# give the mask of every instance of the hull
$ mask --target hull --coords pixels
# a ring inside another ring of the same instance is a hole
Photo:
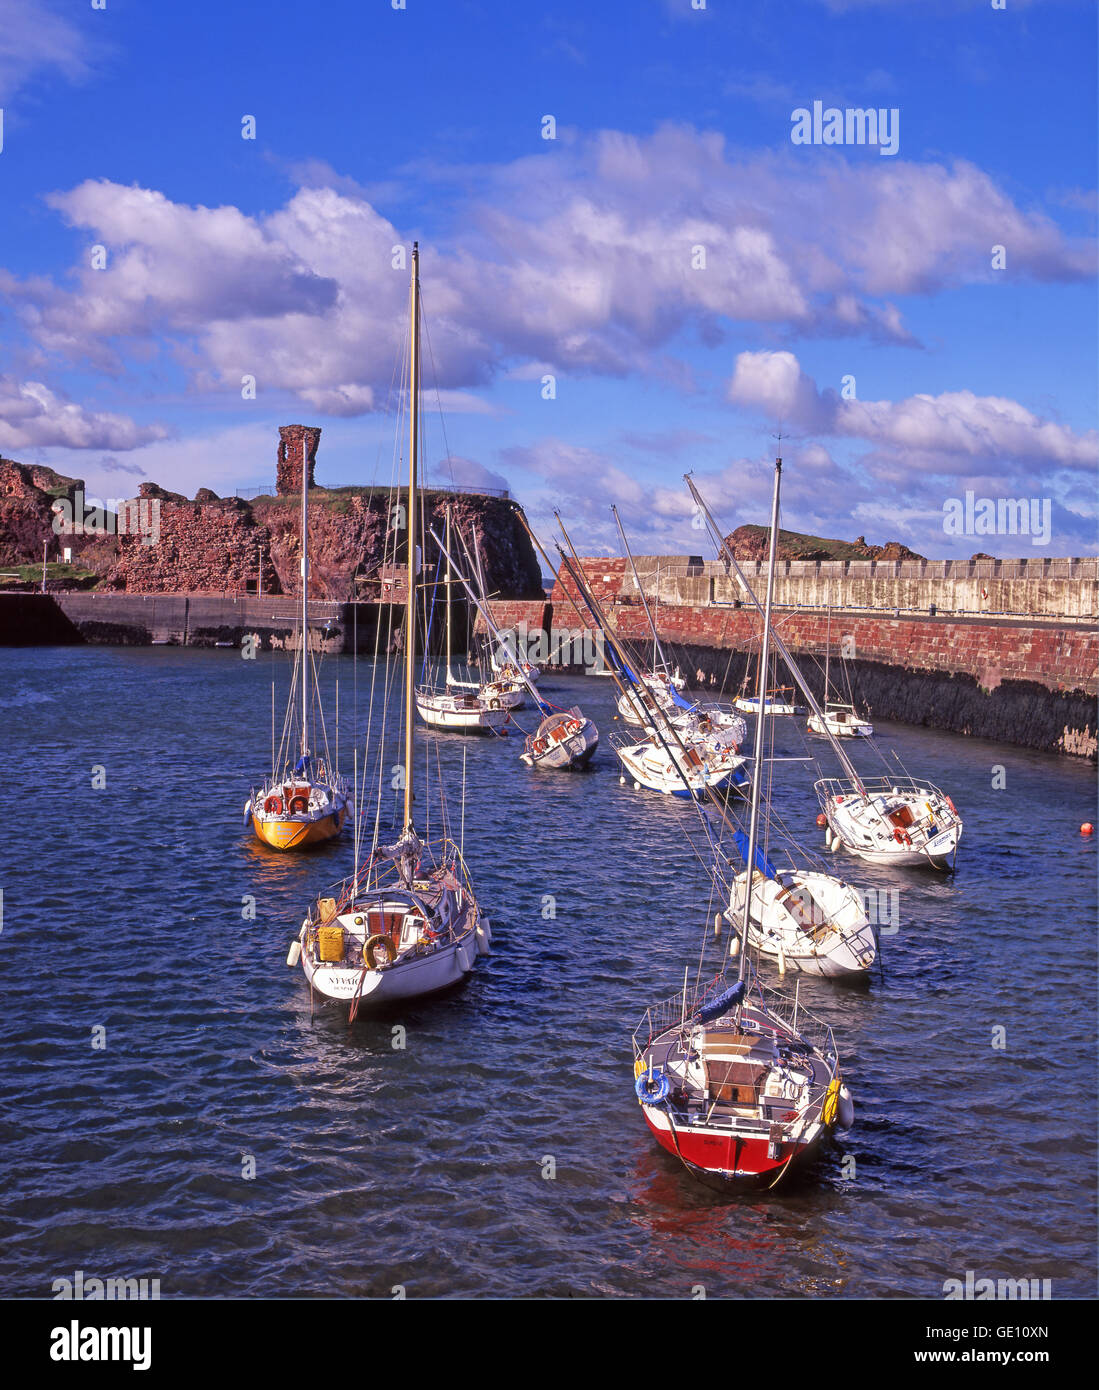
[[[340,833],[347,816],[346,805],[324,816],[312,819],[304,817],[274,820],[260,817],[253,811],[252,821],[255,834],[261,843],[278,850],[300,849],[317,845],[333,839]]]
[[[416,695],[416,707],[420,718],[429,728],[466,733],[498,733],[509,719],[509,710],[502,707],[497,708],[487,707],[474,697],[426,696]]]
[[[866,976],[876,957],[876,941],[858,892],[846,883],[819,872],[797,871],[772,880],[757,873],[753,887],[748,936],[749,944],[782,968],[820,977]],[[730,894],[730,905],[725,916],[730,925],[738,929],[743,919],[745,877],[742,872],[734,881]]]
[[[891,785],[888,778],[864,782],[862,792],[847,783],[834,779],[818,782],[816,790],[834,842],[869,863],[902,867],[928,866],[949,870],[955,862],[963,826],[954,804],[936,787],[906,779]]]
[[[716,1134],[704,1127],[675,1127],[674,1131],[666,1113],[645,1105],[643,1111],[647,1125],[659,1144],[671,1155],[681,1159],[695,1176],[721,1179],[728,1184],[753,1183],[802,1166],[819,1143],[823,1132],[821,1127],[806,1141],[780,1143],[775,1157],[767,1139]]]
[[[589,763],[598,745],[599,735],[595,724],[580,713],[579,709],[573,708],[567,712],[552,715],[543,720],[535,734],[526,740],[521,759],[528,767],[559,769],[582,768]]]
[[[313,962],[303,950],[302,961],[304,973],[311,986],[327,999],[350,1004],[357,1001],[360,1009],[376,1009],[397,1001],[425,996],[453,987],[471,974],[478,954],[475,937],[471,931],[465,939],[420,958],[380,971],[369,971],[362,968]]]
[[[853,716],[844,717],[834,716],[826,712],[824,722],[828,731],[837,738],[848,738],[871,737],[873,733],[873,726],[868,722]],[[814,715],[810,715],[807,722],[808,731],[823,737],[825,731],[820,720]]]

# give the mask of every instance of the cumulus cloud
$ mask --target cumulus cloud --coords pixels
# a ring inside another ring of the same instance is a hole
[[[943,458],[1028,460],[1069,468],[1093,468],[1099,460],[1099,434],[1094,430],[1079,433],[1059,423],[1035,415],[1017,401],[960,390],[937,395],[917,394],[897,402],[844,399],[832,389],[821,390],[801,368],[793,353],[764,351],[739,353],[727,393],[735,404],[758,409],[776,420],[808,433],[861,439],[904,451],[907,466],[942,472]]]
[[[0,447],[12,450],[57,446],[80,449],[93,448],[128,450],[165,436],[166,432],[161,426],[141,427],[127,417],[110,413],[88,411],[81,405],[65,400],[41,382],[30,381],[20,382],[8,377],[0,377]]]
[[[470,391],[503,373],[642,374],[692,390],[689,373],[671,354],[684,335],[716,347],[740,322],[807,334],[860,335],[897,344],[912,341],[894,298],[990,277],[989,248],[1003,242],[1012,248],[1006,277],[1080,279],[1092,273],[1092,246],[1067,238],[1045,214],[1020,208],[973,165],[848,162],[843,153],[816,151],[811,165],[790,151],[751,157],[729,150],[720,134],[667,125],[646,138],[605,131],[508,164],[479,170],[456,213],[464,232],[460,244],[424,247],[423,274],[433,374],[443,390]],[[121,372],[127,356],[166,346],[190,372],[195,389],[211,392],[239,389],[241,375],[255,375],[259,389],[285,391],[317,410],[350,417],[384,405],[405,334],[407,272],[394,255],[410,236],[373,207],[364,188],[313,162],[300,171],[304,183],[282,208],[264,215],[175,203],[161,191],[92,180],[50,198],[52,208],[86,237],[86,247],[68,282],[0,275],[35,350],[55,359],[90,361],[104,370]],[[107,267],[93,270],[87,253],[94,244],[106,248]]]

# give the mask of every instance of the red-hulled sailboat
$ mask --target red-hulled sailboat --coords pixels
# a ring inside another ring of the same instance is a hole
[[[681,993],[648,1011],[634,1035],[635,1091],[646,1121],[657,1141],[698,1177],[734,1184],[764,1183],[772,1187],[805,1161],[834,1124],[847,1127],[853,1120],[853,1102],[840,1076],[838,1052],[831,1028],[799,1008],[799,1001],[764,988],[751,970],[748,956],[750,899],[746,893],[739,945],[737,979],[731,982],[723,973],[689,995],[686,985]],[[759,670],[761,706],[765,698],[774,579],[781,462],[776,461],[768,579]],[[757,862],[762,776],[753,775],[746,864]],[[762,767],[764,719],[755,726],[755,768]]]

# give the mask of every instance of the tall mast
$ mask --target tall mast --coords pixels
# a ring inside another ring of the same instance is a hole
[[[629,561],[634,580],[640,594],[643,607],[652,632],[654,648],[654,657],[658,658],[660,666],[666,669],[667,662],[657,634],[657,628],[649,608],[645,594],[638,577],[633,557],[617,512],[616,506],[612,505],[612,510],[627,557]]]
[[[302,689],[302,758],[308,753],[307,720],[308,660],[308,511],[307,439],[303,432],[302,443],[302,495],[301,518],[302,550],[302,643],[301,661]]]
[[[823,696],[825,712],[827,712],[829,697],[830,648],[831,642],[830,636],[831,626],[831,606],[830,583],[828,589],[828,605],[826,639],[825,679]]]
[[[446,508],[445,523],[447,569],[445,589],[446,599],[446,679],[447,685],[451,684],[453,679],[451,669],[452,641],[451,617],[452,601],[452,569],[450,557],[451,535],[451,509],[449,503]]]
[[[754,744],[754,774],[752,778],[746,875],[746,888],[738,976],[741,981],[745,976],[751,901],[755,864],[761,791],[765,725],[766,674],[768,665],[771,618],[777,550],[779,499],[782,461],[777,457],[775,467],[769,559],[757,684],[759,702],[757,711]]]
[[[817,716],[826,737],[846,773],[861,793],[865,791],[858,773],[839,741],[829,729],[823,713],[797,662],[779,633],[772,630],[770,635],[775,647],[790,671],[813,713]],[[763,609],[754,593],[707,505],[688,473],[684,479],[695,501],[710,527],[727,570],[734,573],[746,597],[761,614]]]
[[[405,829],[411,828],[413,819],[414,689],[415,640],[416,518],[417,472],[419,444],[419,399],[420,377],[419,330],[419,263],[418,242],[414,242],[412,253],[410,359],[410,406],[409,483],[406,514],[408,555],[405,638],[405,784],[404,809]]]

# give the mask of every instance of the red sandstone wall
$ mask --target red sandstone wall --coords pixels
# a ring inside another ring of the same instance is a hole
[[[834,615],[830,629],[834,654],[844,636],[854,637],[854,658],[919,670],[968,673],[988,690],[1007,680],[1035,681],[1054,691],[1098,691],[1099,636],[1094,629],[1005,621],[1000,623],[929,618],[894,618],[846,615]],[[746,651],[758,645],[760,619],[753,609],[662,605],[655,610],[659,635],[670,643]],[[585,570],[593,580],[598,576],[597,592],[607,607],[608,619],[625,640],[644,641],[650,632],[641,603],[614,604],[624,560],[586,562]],[[784,610],[777,615],[777,628],[793,652],[824,654],[828,640],[828,615]],[[561,627],[578,622],[564,591],[572,585],[559,580],[553,591],[554,621]],[[617,575],[608,584],[603,575]]]

